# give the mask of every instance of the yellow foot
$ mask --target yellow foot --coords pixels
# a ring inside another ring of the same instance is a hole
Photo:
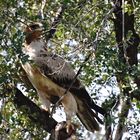
[[[75,137],[77,136],[74,135],[76,131],[76,127],[74,126],[77,126],[71,123],[65,122],[61,122],[59,123],[58,123],[55,129],[55,135],[56,137],[61,139],[62,138],[64,140],[68,139],[66,138],[71,138],[71,140],[76,140]]]
[[[66,132],[70,135],[74,134],[76,130],[75,125],[72,123],[68,121],[66,124]]]

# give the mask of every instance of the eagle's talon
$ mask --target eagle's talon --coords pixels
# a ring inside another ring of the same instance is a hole
[[[72,140],[77,140],[76,137],[75,132],[76,128],[75,130],[76,127],[75,126],[77,125],[73,124],[63,121],[63,122],[58,123],[55,128],[55,132],[54,136],[55,134],[55,139],[64,140],[66,140],[70,138]]]
[[[57,124],[55,128],[55,132],[56,130],[57,132],[65,129],[66,133],[70,136],[75,133],[76,129],[75,130],[75,125],[69,122],[61,122]]]
[[[75,125],[71,123],[68,122],[66,125],[66,131],[69,135],[73,135],[71,134],[75,133],[76,129],[75,130]]]

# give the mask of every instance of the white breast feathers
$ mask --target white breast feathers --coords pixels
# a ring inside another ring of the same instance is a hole
[[[36,40],[30,43],[29,45],[25,44],[24,43],[24,48],[22,50],[24,54],[29,55],[29,59],[33,59],[35,57],[39,54],[42,49],[43,51],[44,45],[45,47],[45,42],[44,41],[40,39],[41,40]]]

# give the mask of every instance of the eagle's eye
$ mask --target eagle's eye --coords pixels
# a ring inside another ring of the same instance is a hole
[[[29,26],[31,29],[31,30],[35,30],[41,27],[37,24],[34,24]]]

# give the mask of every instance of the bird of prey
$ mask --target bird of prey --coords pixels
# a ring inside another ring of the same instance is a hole
[[[45,42],[42,37],[43,32],[42,28],[39,23],[32,23],[34,24],[29,24],[25,29],[25,41],[23,49],[23,53],[24,53],[29,56],[30,61],[22,65],[25,71],[28,78],[36,90],[43,105],[49,110],[51,102],[53,104],[54,104],[63,96],[61,103],[63,105],[66,115],[66,122],[69,124],[73,115],[77,115],[77,116],[85,127],[91,132],[98,131],[100,127],[99,128],[99,123],[103,123],[101,119],[98,117],[97,113],[103,114],[104,116],[105,112],[102,108],[95,104],[89,95],[85,88],[81,83],[79,79],[77,78],[73,81],[74,78],[76,74],[70,64],[65,61],[62,57],[49,51]],[[69,88],[69,86],[70,88],[65,95],[64,96],[65,91]],[[70,86],[72,82],[73,82],[72,86],[70,87]]]

